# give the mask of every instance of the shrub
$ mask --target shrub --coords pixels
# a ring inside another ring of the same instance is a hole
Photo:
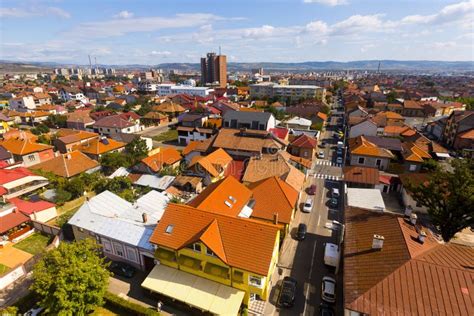
[[[115,306],[126,311],[131,315],[145,315],[156,316],[161,314],[154,310],[126,300],[116,295],[106,291],[104,298],[107,303],[113,306]]]

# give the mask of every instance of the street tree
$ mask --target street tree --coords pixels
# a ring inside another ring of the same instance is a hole
[[[450,170],[439,168],[435,169],[430,175],[428,181],[416,185],[412,182],[408,183],[407,188],[411,193],[415,201],[426,207],[433,223],[439,230],[444,241],[449,241],[456,233],[465,228],[474,225],[474,162],[470,159],[457,159],[452,161]]]
[[[139,138],[135,138],[132,142],[128,143],[125,148],[128,156],[129,156],[132,165],[133,165],[144,158],[147,157],[148,151],[145,140]]]
[[[39,305],[44,308],[47,314],[58,315],[85,315],[93,311],[95,307],[103,305],[104,301],[103,298],[107,290],[110,273],[107,269],[107,264],[102,257],[99,256],[99,247],[93,239],[85,239],[85,240],[69,243],[62,242],[58,248],[50,251],[35,265],[33,272],[33,282],[31,289],[38,295],[39,301]]]

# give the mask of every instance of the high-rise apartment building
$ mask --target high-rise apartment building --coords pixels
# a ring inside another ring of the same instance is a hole
[[[218,87],[226,87],[227,83],[227,64],[225,55],[216,55],[216,53],[208,53],[206,57],[201,58],[201,83],[204,85],[209,84],[213,84],[218,83]]]

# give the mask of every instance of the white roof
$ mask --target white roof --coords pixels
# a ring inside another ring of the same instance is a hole
[[[153,250],[152,246],[148,241],[157,223],[161,218],[169,199],[167,196],[159,192],[152,190],[137,200],[135,204],[129,202],[109,191],[105,191],[85,202],[68,222],[70,224],[93,232],[99,235],[121,241],[131,245],[140,247],[144,249]],[[146,213],[148,218],[146,223],[143,222],[143,213]]]
[[[380,190],[376,189],[367,189],[351,188],[347,188],[347,200],[348,206],[360,208],[370,210],[381,211],[385,211],[385,205]]]
[[[134,184],[142,186],[148,186],[151,188],[159,190],[166,190],[171,184],[174,181],[175,177],[171,176],[165,176],[161,177],[154,175],[143,174],[138,180],[134,182]]]
[[[292,124],[304,126],[311,126],[312,123],[311,120],[306,119],[304,118],[298,117],[294,117],[284,123],[288,124]]]
[[[128,176],[130,172],[125,168],[124,167],[120,167],[112,173],[108,178],[112,179],[113,178],[121,176]]]

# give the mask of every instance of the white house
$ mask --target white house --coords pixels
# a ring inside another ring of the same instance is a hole
[[[12,98],[9,101],[9,108],[12,110],[23,112],[29,111],[31,110],[35,110],[37,106],[37,104],[36,104],[33,96],[26,96],[22,97],[18,97]]]
[[[157,96],[166,96],[172,94],[185,94],[189,95],[205,97],[215,91],[213,89],[206,87],[197,87],[190,85],[185,85],[165,84],[157,84]]]
[[[349,138],[354,138],[360,136],[376,136],[377,134],[377,126],[375,122],[374,122],[370,119],[366,119],[356,124],[351,126],[349,132]]]
[[[105,191],[86,201],[68,222],[72,227],[75,239],[80,240],[86,238],[95,238],[102,247],[103,254],[113,260],[125,262],[138,268],[144,270],[154,267],[154,248],[149,242],[150,237],[161,218],[169,201],[167,196],[157,191],[152,190],[140,198],[133,204],[123,199],[110,191]]]
[[[82,93],[82,91],[77,88],[73,87],[65,87],[59,90],[59,96],[62,100],[67,102],[72,100],[79,101],[83,103],[85,103],[89,102],[88,98]]]
[[[298,117],[294,117],[290,119],[281,123],[280,125],[284,126],[287,128],[291,128],[303,130],[309,130],[312,124],[312,121],[304,118]]]
[[[258,112],[236,111],[226,111],[223,117],[223,127],[237,129],[245,128],[255,130],[264,130],[268,131],[276,126],[276,120],[272,113],[266,112]]]

